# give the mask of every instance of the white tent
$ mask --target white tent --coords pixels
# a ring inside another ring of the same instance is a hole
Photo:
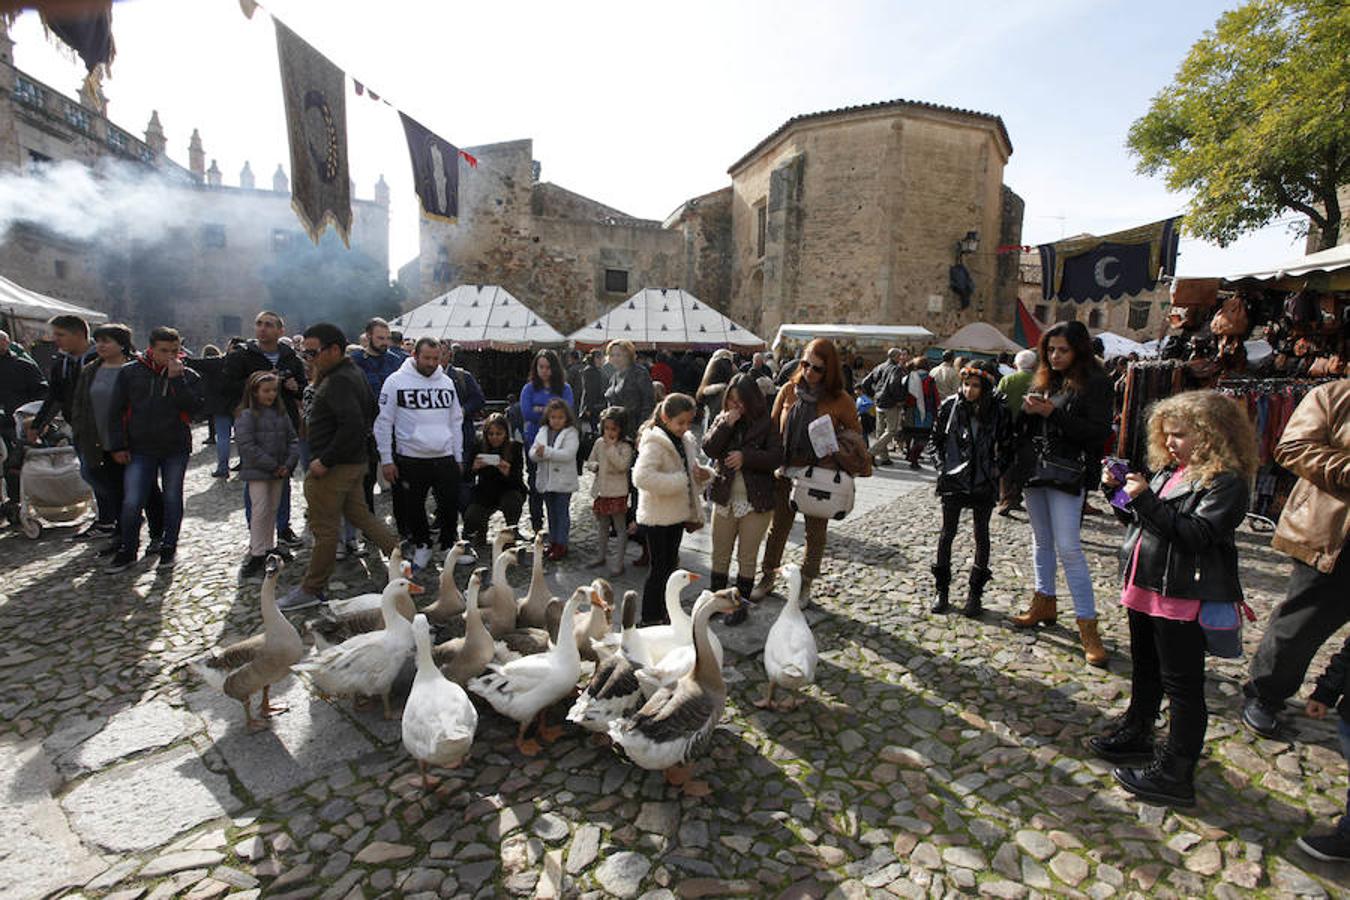
[[[961,328],[939,345],[944,350],[967,351],[990,355],[995,355],[1005,352],[1015,353],[1024,349],[993,326],[984,322],[973,322]]]
[[[803,344],[819,337],[849,343],[858,349],[873,348],[889,348],[893,346],[927,344],[935,336],[932,332],[920,326],[904,325],[884,325],[841,323],[818,324],[808,323],[792,323],[779,326],[771,347],[776,350],[785,343],[798,342]]]
[[[1156,347],[1150,348],[1144,344],[1115,333],[1104,331],[1094,336],[1102,340],[1104,347],[1104,359],[1109,360],[1116,357],[1125,356],[1134,353],[1141,357],[1149,357],[1156,356]]]
[[[106,314],[34,292],[0,275],[0,317],[15,339],[29,341],[46,337],[48,329],[46,323],[53,316],[65,314],[78,315],[91,325],[105,323],[108,318]]]
[[[1282,263],[1272,268],[1228,276],[1223,279],[1229,283],[1247,280],[1274,282],[1302,279],[1311,276],[1324,276],[1330,284],[1324,289],[1335,289],[1350,284],[1350,244],[1342,244],[1337,246]]]
[[[613,339],[632,341],[638,350],[655,348],[708,350],[725,347],[750,351],[765,349],[764,341],[710,306],[683,290],[648,288],[638,292],[598,319],[568,336],[580,349],[598,347]]]
[[[459,286],[401,315],[390,322],[391,329],[403,332],[405,338],[430,337],[457,343],[467,350],[491,349],[509,351],[520,351],[543,345],[562,345],[567,341],[562,334],[500,286],[467,284]]]

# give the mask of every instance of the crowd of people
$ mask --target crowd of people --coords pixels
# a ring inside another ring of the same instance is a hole
[[[241,576],[257,575],[266,556],[303,543],[291,526],[290,485],[302,474],[311,551],[301,582],[280,603],[287,611],[322,604],[339,553],[358,552],[356,532],[387,556],[403,541],[419,570],[461,538],[483,550],[492,519],[547,535],[547,559],[568,557],[574,495],[587,469],[599,543],[590,565],[618,575],[630,564],[647,569],[638,624],[666,622],[664,592],[686,534],[711,523],[711,588],[736,587],[742,605],[724,619],[732,627],[771,592],[796,517],[804,518],[803,604],[826,556],[831,501],[799,490],[813,471],[864,479],[901,453],[912,468],[933,464],[941,523],[930,611],[950,610],[954,541],[965,509],[971,511],[974,551],[962,613],[978,619],[991,579],[990,517],[1023,508],[1029,520],[1034,580],[1027,605],[1010,619],[1024,629],[1058,620],[1061,569],[1087,664],[1106,665],[1094,588],[1081,538],[1083,517],[1096,493],[1125,527],[1119,557],[1132,670],[1129,710],[1090,741],[1124,788],[1151,802],[1190,805],[1206,730],[1205,655],[1239,653],[1243,596],[1236,533],[1244,521],[1257,459],[1255,429],[1246,414],[1219,392],[1193,391],[1168,397],[1148,413],[1148,471],[1132,471],[1106,454],[1119,411],[1113,381],[1082,323],[1059,323],[1045,331],[1037,348],[997,360],[965,361],[948,351],[938,363],[896,347],[875,367],[844,360],[831,340],[813,339],[791,360],[717,350],[705,362],[687,354],[644,358],[622,339],[590,353],[539,350],[509,408],[491,412],[474,375],[456,364],[458,347],[429,338],[406,340],[373,318],[355,343],[333,324],[319,323],[287,338],[282,316],[265,310],[254,319],[255,338],[189,356],[173,328],[155,328],[137,352],[130,329],[61,315],[50,322],[58,352],[48,375],[0,332],[0,398],[6,443],[45,441],[58,413],[69,425],[83,475],[97,499],[92,534],[106,536],[107,569],[118,573],[150,555],[161,570],[174,566],[194,418],[208,416],[217,453],[216,477],[229,478],[233,446],[250,530]],[[1274,456],[1300,479],[1275,532],[1274,547],[1293,558],[1287,598],[1270,619],[1252,663],[1242,720],[1260,735],[1279,734],[1284,702],[1299,690],[1317,648],[1350,618],[1344,587],[1350,566],[1350,379],[1311,390],[1290,420]],[[1350,759],[1350,645],[1348,641],[1306,708],[1316,718],[1336,707]],[[1304,849],[1325,859],[1350,859],[1350,810],[1334,834],[1303,838]],[[33,399],[43,403],[26,435],[15,433],[14,410]],[[374,511],[374,487],[383,481],[392,493],[393,527]],[[1163,698],[1170,712],[1166,738],[1154,740]],[[139,552],[144,522],[151,546]],[[628,543],[642,545],[630,563]]]

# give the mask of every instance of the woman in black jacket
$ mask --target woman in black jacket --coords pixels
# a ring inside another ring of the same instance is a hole
[[[1018,627],[1030,627],[1057,619],[1056,565],[1062,566],[1072,599],[1087,663],[1104,667],[1108,658],[1098,633],[1096,608],[1091,576],[1080,538],[1082,508],[1086,491],[1098,483],[1104,446],[1111,433],[1114,409],[1112,383],[1092,353],[1090,333],[1081,322],[1059,322],[1044,333],[1039,346],[1039,365],[1018,418],[1018,463],[1025,486],[1025,503],[1032,528],[1035,589],[1029,611],[1010,620]]]
[[[930,609],[934,614],[948,611],[951,576],[951,552],[962,509],[969,508],[972,512],[976,550],[963,614],[974,619],[982,614],[982,592],[992,574],[989,568],[990,547],[989,524],[1000,480],[1011,456],[1011,416],[1002,395],[996,392],[997,370],[992,364],[983,363],[964,367],[960,372],[962,384],[958,392],[945,400],[937,412],[933,434],[938,460],[937,492],[942,501],[943,517],[936,561],[931,568],[936,581],[936,597]]]
[[[1094,751],[1105,760],[1123,763],[1151,760],[1145,768],[1116,767],[1112,775],[1127,790],[1149,802],[1191,806],[1194,802],[1193,770],[1202,751],[1208,718],[1204,695],[1206,639],[1199,621],[1202,603],[1243,604],[1234,536],[1248,509],[1250,481],[1258,461],[1254,428],[1245,412],[1226,397],[1211,391],[1192,391],[1163,400],[1155,406],[1148,421],[1149,464],[1156,472],[1151,482],[1142,474],[1130,473],[1122,484],[1108,469],[1100,482],[1109,496],[1122,489],[1127,502],[1115,512],[1129,526],[1121,549],[1122,603],[1128,610],[1132,664],[1132,697],[1126,713],[1109,731],[1089,741]],[[1169,701],[1170,727],[1166,742],[1155,752],[1152,733],[1164,694]]]

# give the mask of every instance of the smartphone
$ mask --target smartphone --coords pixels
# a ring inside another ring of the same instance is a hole
[[[1123,485],[1130,471],[1129,461],[1116,457],[1107,457],[1104,461],[1109,472],[1121,486],[1115,490],[1110,500],[1111,505],[1122,510],[1126,509],[1131,499],[1124,489]]]
[[[486,465],[493,466],[497,465],[501,462],[501,458],[500,454],[493,454],[481,453],[476,456]]]

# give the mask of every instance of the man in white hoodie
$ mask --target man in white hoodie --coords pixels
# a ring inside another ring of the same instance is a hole
[[[414,545],[413,566],[423,569],[432,557],[431,533],[426,510],[426,497],[430,489],[442,513],[442,529],[449,529],[452,543],[456,526],[461,463],[463,410],[452,378],[439,367],[439,344],[432,338],[418,339],[412,356],[385,380],[379,396],[379,410],[374,429],[385,479],[394,487],[394,513],[401,530],[410,535]]]

